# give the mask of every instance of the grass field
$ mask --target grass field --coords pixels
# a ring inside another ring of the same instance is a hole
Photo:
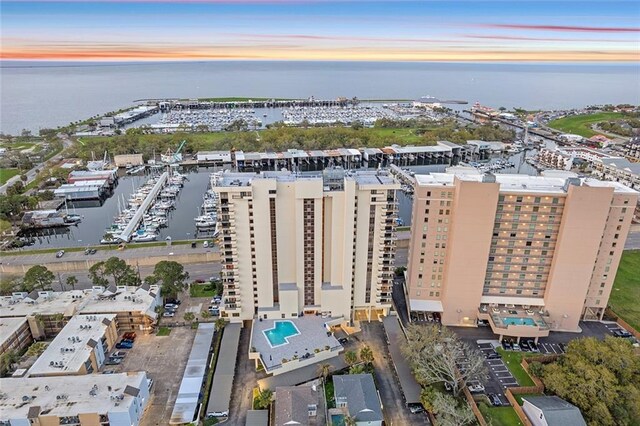
[[[523,424],[518,417],[515,411],[512,407],[491,407],[483,403],[479,404],[479,408],[485,419],[491,426],[520,426]]]
[[[20,170],[13,168],[0,168],[0,185],[4,185],[9,179],[16,175],[20,174]]]
[[[502,359],[511,373],[518,382],[519,385],[523,387],[531,386],[535,386],[535,384],[531,378],[520,364],[522,360],[523,354],[522,352],[508,351],[503,350],[502,348],[497,348],[498,352],[502,355]],[[534,356],[533,354],[528,353],[527,356],[529,357]]]
[[[591,125],[599,122],[617,119],[624,117],[622,113],[608,112],[602,112],[600,113],[570,116],[562,118],[549,122],[548,127],[550,127],[561,131],[567,133],[580,135],[587,138],[596,135],[597,133],[591,129]]]
[[[626,251],[624,252],[618,269],[609,301],[609,305],[613,311],[638,331],[640,328],[640,250],[635,251]]]
[[[190,287],[190,297],[207,297],[211,298],[211,297],[215,296],[215,287],[211,282],[206,284],[192,284]]]
[[[171,332],[171,329],[167,327],[160,327],[157,332],[156,335],[159,336],[169,336]]]

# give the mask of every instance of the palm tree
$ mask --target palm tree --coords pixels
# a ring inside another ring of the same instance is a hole
[[[73,276],[70,276],[66,278],[66,284],[72,288],[73,291],[75,289],[75,285],[79,282],[78,281],[77,277]]]
[[[348,414],[345,414],[343,418],[344,424],[346,426],[355,426],[357,425],[357,421],[356,418]]]
[[[188,312],[184,314],[184,320],[188,322],[190,322],[194,321],[195,317],[195,316],[192,312]]]
[[[323,379],[323,383],[326,382],[326,379],[329,375],[333,367],[331,364],[325,363],[323,363],[318,365],[318,373],[320,377],[321,375]]]
[[[206,311],[202,311],[201,314],[200,313],[202,319],[205,320],[209,319],[211,316],[211,315],[208,311],[204,310]]]
[[[345,363],[346,361],[347,365],[352,366],[357,363],[358,359],[357,353],[355,351],[351,350],[344,353]]]
[[[371,364],[374,360],[374,356],[372,351],[370,347],[367,345],[362,348],[360,352],[360,358],[363,362],[367,364]]]
[[[349,374],[361,374],[365,373],[365,369],[363,364],[357,364],[359,365],[354,365],[350,367],[349,372]]]
[[[226,321],[222,318],[218,318],[215,322],[215,328],[218,332],[224,328],[226,324]]]

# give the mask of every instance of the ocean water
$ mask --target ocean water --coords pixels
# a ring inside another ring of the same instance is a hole
[[[333,98],[341,96],[369,99],[412,99],[427,95],[443,99],[465,100],[471,103],[478,102],[496,107],[521,107],[529,109],[559,109],[606,103],[640,103],[640,64],[507,64],[348,62],[271,62],[249,61],[148,63],[68,63],[0,61],[0,131],[17,135],[23,128],[37,132],[40,128],[54,127],[132,105],[136,99],[175,97],[185,98],[206,97],[299,97]]]

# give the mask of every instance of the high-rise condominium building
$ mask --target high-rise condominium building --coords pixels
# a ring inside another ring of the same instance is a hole
[[[478,320],[490,326],[500,336],[537,337],[548,335],[550,330],[578,331],[579,320],[601,319],[608,300],[637,199],[638,193],[619,183],[579,178],[566,172],[550,172],[538,177],[501,174],[481,174],[473,169],[457,168],[451,172],[417,175],[412,216],[412,229],[407,276],[407,293],[410,310],[420,315],[439,313],[444,325],[476,325]]]
[[[290,318],[305,314],[320,313],[349,320],[384,314],[390,309],[394,262],[397,210],[396,191],[400,186],[385,172],[348,172],[338,169],[312,175],[298,175],[287,172],[225,173],[214,178],[214,191],[219,194],[218,221],[224,291],[221,315],[233,321],[255,318]]]

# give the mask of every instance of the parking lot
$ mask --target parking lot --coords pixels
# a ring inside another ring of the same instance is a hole
[[[195,330],[188,327],[178,327],[172,329],[169,336],[160,337],[153,335],[137,335],[132,349],[122,350],[127,353],[121,364],[104,366],[103,371],[123,372],[132,371],[146,371],[148,376],[155,381],[151,390],[151,398],[140,426],[163,426],[169,424],[172,411],[195,334]]]
[[[516,379],[512,376],[502,359],[497,359],[485,359],[489,375],[488,379],[484,384],[486,394],[496,394],[503,405],[509,405],[509,404],[504,394],[504,390],[509,387],[514,387],[518,386]],[[479,341],[477,346],[484,356],[494,352],[495,344],[489,342]]]

